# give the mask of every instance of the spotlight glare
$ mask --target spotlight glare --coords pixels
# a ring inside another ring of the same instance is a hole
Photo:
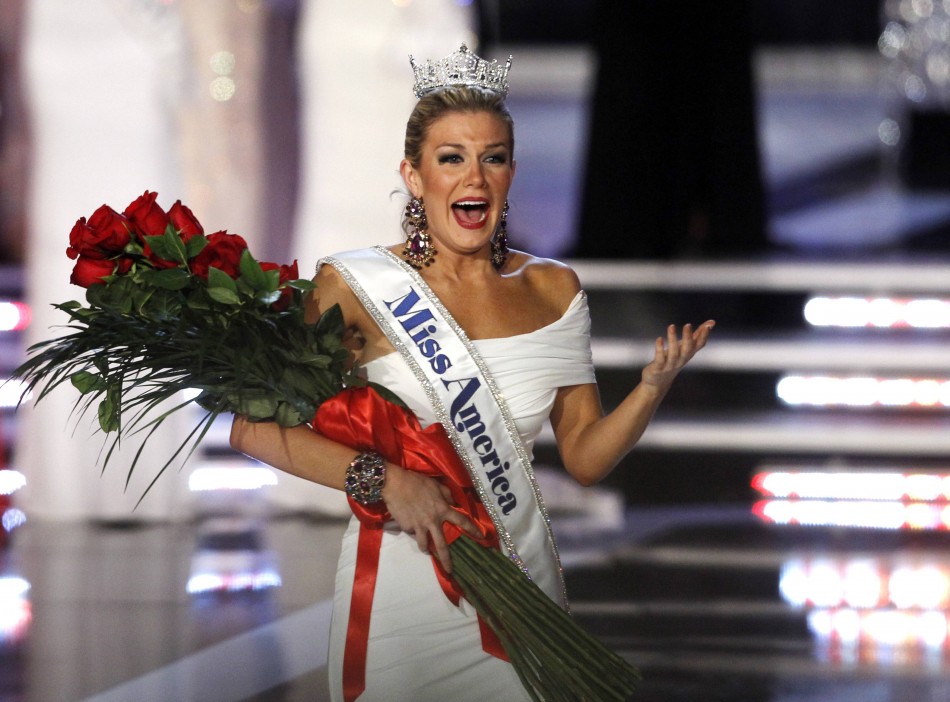
[[[844,407],[945,408],[950,407],[950,381],[943,378],[880,378],[861,376],[848,377],[787,375],[779,379],[776,385],[776,397],[789,406],[828,407]]]
[[[30,308],[26,303],[5,301],[0,303],[0,332],[11,331],[20,331],[28,327],[32,317]]]
[[[926,298],[918,299],[905,299],[885,297],[865,298],[849,296],[836,297],[816,296],[807,300],[803,308],[803,316],[808,324],[818,327],[856,328],[860,327],[887,328],[950,329],[950,300]]]

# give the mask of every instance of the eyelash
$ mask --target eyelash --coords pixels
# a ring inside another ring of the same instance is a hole
[[[462,157],[458,154],[448,154],[440,157],[439,156],[438,163],[443,164],[454,163],[458,163],[462,162]],[[503,164],[507,163],[507,157],[502,154],[493,154],[485,157],[485,160],[490,163],[497,164]]]

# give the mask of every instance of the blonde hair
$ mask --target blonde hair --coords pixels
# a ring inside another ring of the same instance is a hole
[[[436,90],[425,95],[418,101],[409,118],[406,129],[404,155],[406,159],[416,169],[420,165],[423,144],[433,123],[447,114],[458,112],[486,112],[500,118],[507,125],[512,158],[514,149],[514,123],[501,95],[496,92],[476,87],[453,87]]]

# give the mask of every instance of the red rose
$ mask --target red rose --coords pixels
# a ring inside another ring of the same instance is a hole
[[[182,241],[186,244],[194,235],[203,233],[203,228],[189,208],[184,206],[179,199],[170,209],[166,216],[156,204],[153,208],[152,214],[153,218],[152,224],[156,229],[156,233],[151,235],[164,234],[166,225],[162,222],[170,222],[179,233]],[[143,246],[145,256],[151,262],[154,267],[159,269],[174,268],[180,265],[180,261],[164,259],[158,256],[146,242]],[[151,195],[154,201],[155,193],[147,193],[129,208]],[[158,226],[162,227],[161,232],[157,231]],[[162,215],[157,214],[155,210]]]
[[[71,283],[85,288],[95,284],[104,284],[103,277],[111,275],[115,267],[115,263],[110,260],[80,256],[77,261],[70,278]]]
[[[114,272],[118,275],[125,275],[131,268],[134,262],[133,258],[125,256],[126,257],[121,257],[115,260],[116,267]]]
[[[299,277],[297,259],[292,264],[288,265],[266,262],[259,263],[264,271],[279,269],[279,286],[291,280],[295,280]],[[285,287],[281,292],[281,297],[270,306],[277,311],[283,311],[289,307],[293,298],[293,289],[289,287]]]
[[[264,271],[279,269],[279,283],[282,284],[288,281],[299,278],[297,261],[295,260],[292,264],[288,265],[269,262],[261,262],[260,265]]]
[[[95,234],[91,228],[86,223],[85,217],[81,217],[75,224],[70,233],[69,238],[70,243],[66,251],[68,257],[74,259],[78,257],[82,251],[85,242],[94,238]],[[89,248],[94,251],[94,246]]]
[[[124,213],[138,233],[144,236],[156,236],[164,234],[169,220],[167,215],[161,207],[156,204],[157,193],[148,191],[138,198],[127,207]]]
[[[74,259],[80,256],[103,259],[120,254],[131,239],[128,220],[122,215],[116,212],[106,205],[103,205],[93,213],[87,224],[86,218],[80,218],[69,233],[70,244],[67,250],[67,255]]]
[[[241,236],[221,231],[208,236],[208,243],[191,263],[191,270],[197,276],[207,279],[209,266],[218,268],[233,278],[239,277],[239,266],[241,255],[249,247]]]
[[[173,204],[168,213],[168,217],[173,226],[178,230],[183,241],[187,243],[190,238],[197,234],[203,234],[203,227],[188,207],[183,205],[179,199]]]

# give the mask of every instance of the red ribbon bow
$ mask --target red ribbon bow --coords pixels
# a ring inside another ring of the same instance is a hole
[[[370,387],[346,389],[317,408],[312,424],[314,431],[357,450],[374,449],[389,462],[438,480],[450,489],[455,509],[470,519],[482,533],[480,544],[498,549],[498,537],[487,511],[479,499],[469,475],[442,426],[437,423],[423,429],[413,413],[386,400]],[[344,654],[343,681],[345,701],[352,702],[365,690],[365,667],[370,617],[375,588],[383,526],[390,516],[383,502],[364,506],[348,498],[350,507],[360,522],[356,566]],[[432,559],[442,591],[457,606],[463,594],[455,580],[445,572],[434,555]],[[508,660],[503,648],[493,631],[479,618],[483,649],[492,655]],[[442,528],[448,545],[464,533],[453,524],[444,521]]]

